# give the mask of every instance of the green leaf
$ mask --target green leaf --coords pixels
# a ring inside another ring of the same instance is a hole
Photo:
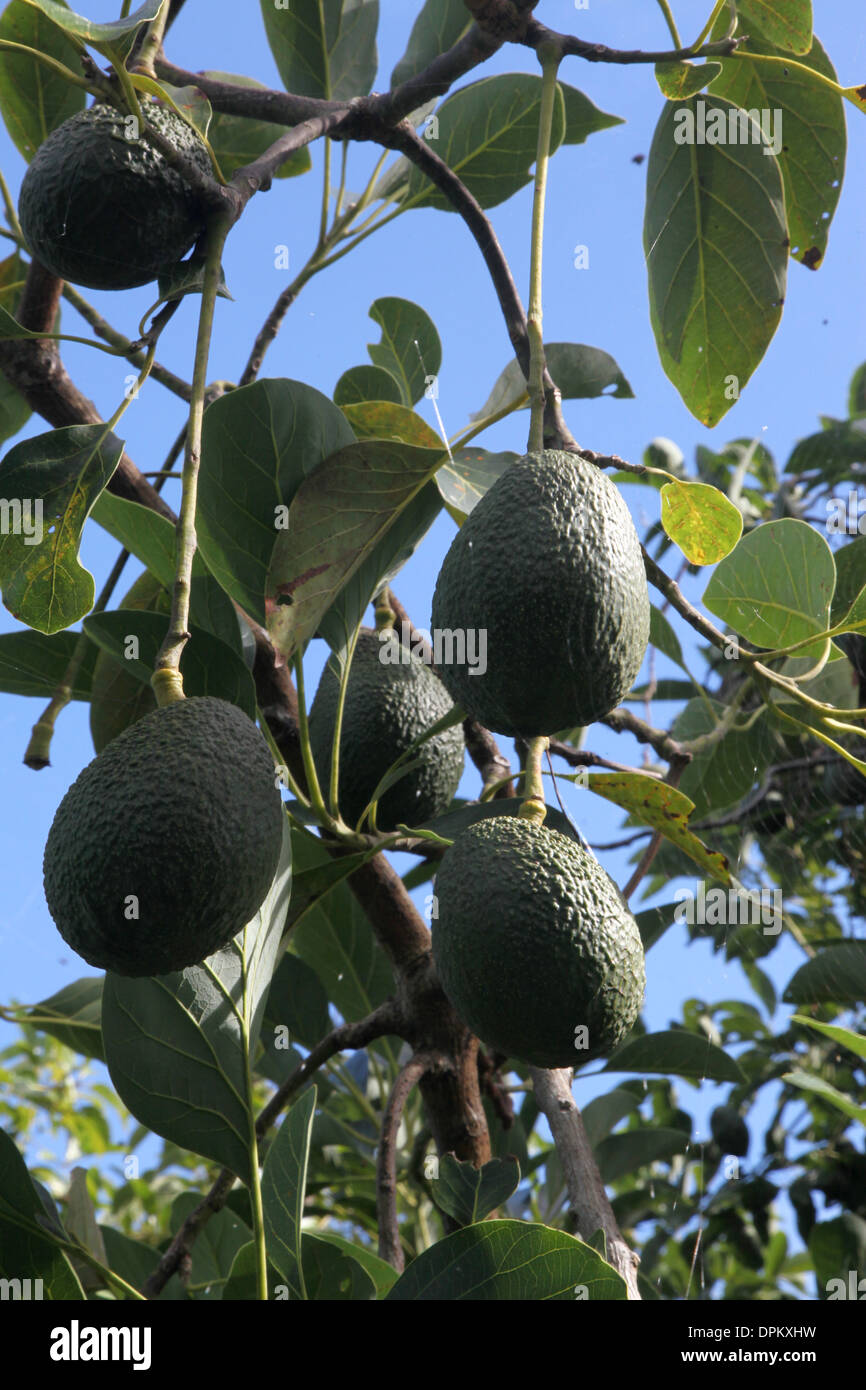
[[[651,605],[650,614],[650,631],[649,642],[683,670],[687,671],[680,642],[668,619],[655,605]]]
[[[798,1004],[832,1003],[841,1005],[866,1001],[866,941],[847,941],[827,946],[795,972],[784,992],[783,1001]]]
[[[499,205],[528,183],[536,154],[541,95],[541,78],[530,74],[512,73],[484,78],[459,89],[445,100],[436,113],[436,125],[425,134],[435,152],[450,166],[484,209]],[[404,208],[435,207],[453,212],[452,205],[414,164],[410,170]],[[554,110],[550,149],[553,154],[565,136],[565,110],[562,92],[558,90]]]
[[[523,802],[523,797],[513,797],[478,803],[468,803],[435,818],[418,828],[433,831],[444,839],[453,840],[465,829],[479,820],[498,815],[516,816]],[[558,807],[547,805],[545,824],[572,839],[577,839],[575,831],[562,811]]]
[[[586,399],[606,395],[621,399],[633,397],[633,391],[615,360],[604,350],[581,344],[565,343],[545,343],[545,355],[547,366],[564,399]],[[475,422],[508,409],[529,408],[529,399],[522,399],[527,393],[526,381],[516,359],[512,359],[499,376],[484,406],[469,417]]]
[[[207,1222],[199,1227],[191,1253],[191,1266],[188,1278],[188,1286],[201,1299],[220,1299],[229,1276],[237,1252],[251,1240],[251,1230],[232,1209],[227,1207],[211,1214]],[[185,1219],[190,1216],[204,1198],[204,1193],[187,1190],[179,1194],[172,1203],[170,1226],[173,1235],[179,1231]]]
[[[364,364],[349,369],[341,375],[334,389],[334,403],[341,407],[362,404],[367,402],[386,401],[402,405],[403,399],[400,385],[391,372],[383,368],[368,364]]]
[[[733,552],[719,563],[704,592],[703,603],[730,628],[759,648],[772,649],[787,647],[827,629],[836,576],[833,555],[825,539],[815,528],[800,520],[788,518],[763,524],[743,537]],[[798,651],[797,656],[821,657],[826,643],[820,640]]]
[[[850,478],[856,480],[857,475],[852,471],[856,465],[866,463],[866,433],[861,422],[844,421],[798,441],[793,450],[785,467],[785,472],[797,476],[816,472],[824,482],[834,483]]]
[[[29,162],[38,148],[53,130],[84,108],[87,97],[84,90],[69,83],[45,64],[25,53],[0,50],[0,112],[10,135],[21,155]],[[0,16],[0,40],[16,43],[47,54],[77,74],[80,70],[78,50],[48,17],[23,0],[12,0]]]
[[[668,1161],[678,1154],[685,1153],[690,1146],[689,1136],[680,1129],[657,1127],[648,1127],[608,1136],[597,1145],[595,1152],[600,1174],[604,1183],[611,1183],[624,1176],[634,1174],[647,1165],[660,1161]]]
[[[801,1089],[818,1095],[829,1104],[849,1117],[866,1126],[866,1107],[857,1106],[853,1101],[823,1079],[800,1071],[784,1074],[781,1079],[787,1083]]]
[[[834,558],[836,569],[836,585],[832,601],[830,621],[833,626],[846,619],[852,614],[857,615],[860,611],[866,586],[866,535],[857,538],[835,551]]]
[[[77,632],[67,632],[48,635],[31,631],[0,635],[0,690],[14,694],[48,698],[62,681],[79,637]],[[93,668],[98,649],[89,644],[82,666],[78,669],[72,688],[72,699],[86,700],[90,698]]]
[[[272,979],[265,1010],[265,1027],[272,1033],[278,1028],[286,1028],[292,1040],[310,1048],[319,1042],[331,1029],[328,995],[321,981],[313,968],[293,952],[287,951],[283,955]],[[296,877],[293,892],[293,907],[298,881]],[[266,1046],[275,1046],[276,1042],[269,1039]],[[333,861],[336,868],[340,861]]]
[[[624,123],[623,119],[600,110],[583,92],[560,81],[558,85],[564,101],[565,121],[565,132],[563,144],[568,145],[583,144],[590,134]]]
[[[848,413],[853,418],[863,418],[866,413],[866,361],[854,373],[849,384],[848,403]]]
[[[240,655],[210,633],[192,626],[190,630],[192,640],[186,644],[181,655],[180,668],[187,696],[211,696],[238,705],[254,721],[256,713],[256,694],[252,676]],[[158,654],[168,628],[168,620],[163,614],[139,610],[120,609],[99,613],[84,620],[84,631],[99,647],[120,662],[123,670],[148,686]],[[135,658],[128,657],[130,638],[137,644],[138,654]]]
[[[763,716],[742,733],[735,727],[728,730],[717,743],[694,753],[692,760],[683,772],[678,785],[680,791],[694,802],[694,818],[699,821],[710,812],[723,809],[740,801],[761,777],[773,755],[773,747],[768,739],[766,722]],[[671,729],[672,736],[680,742],[688,742],[711,732],[725,713],[725,706],[718,701],[696,698],[689,701],[677,717]]]
[[[286,90],[297,95],[335,100],[366,95],[371,90],[378,66],[376,43],[379,12],[378,0],[293,0],[277,9],[271,0],[260,0],[267,39]]]
[[[676,1075],[689,1079],[744,1082],[745,1078],[737,1062],[720,1048],[697,1034],[678,1029],[649,1034],[628,1040],[613,1053],[602,1070],[606,1072],[634,1072],[640,1074]]]
[[[796,1023],[809,1027],[830,1038],[844,1048],[852,1052],[857,1056],[866,1059],[866,1037],[843,1027],[822,1023],[811,1018],[794,1014],[790,1019],[790,1023]]]
[[[715,61],[699,64],[683,61],[672,61],[655,63],[655,75],[662,93],[668,101],[678,101],[687,99],[703,89],[722,71],[722,65]]]
[[[342,412],[320,392],[300,382],[286,379],[265,379],[223,395],[205,411],[196,521],[198,540],[204,560],[223,588],[255,619],[264,624],[267,574],[284,508],[290,504],[303,479],[326,458],[352,443],[355,437]]]
[[[584,782],[589,789],[631,812],[635,823],[651,825],[693,860],[710,876],[726,884],[731,883],[727,857],[716,851],[709,850],[689,828],[688,821],[693,809],[693,803],[688,795],[660,780],[638,773],[590,773]]]
[[[368,352],[373,364],[389,372],[400,385],[402,403],[409,407],[421,399],[440,370],[442,357],[441,342],[435,325],[421,306],[395,296],[376,299],[369,309],[369,316],[382,330],[380,344],[368,344]]]
[[[564,1232],[535,1223],[505,1220],[484,1222],[449,1235],[417,1256],[387,1295],[387,1300],[471,1301],[616,1300],[626,1300],[626,1283],[592,1248]]]
[[[81,977],[27,1010],[27,1016],[33,1026],[57,1039],[68,1047],[84,1056],[105,1060],[101,1032],[101,1009],[103,986],[103,976]]]
[[[30,1280],[30,1296],[55,1301],[78,1301],[84,1298],[83,1290],[66,1256],[45,1231],[48,1225],[45,1209],[16,1145],[6,1132],[0,1128],[0,1277],[12,1280]],[[36,1294],[32,1281],[42,1281],[41,1291]]]
[[[3,603],[16,618],[39,631],[52,634],[69,626],[88,613],[94,602],[94,577],[78,562],[78,549],[84,524],[98,496],[111,477],[123,453],[123,443],[103,425],[78,425],[50,431],[14,446],[0,465],[0,492],[10,508],[11,528],[0,533],[0,580],[3,584]]]
[[[677,903],[647,909],[635,915],[645,953],[658,941],[675,919]]]
[[[437,1206],[461,1226],[466,1226],[483,1221],[488,1214],[504,1203],[516,1191],[520,1181],[520,1166],[515,1158],[492,1159],[476,1169],[470,1162],[462,1162],[449,1152],[439,1159],[437,1172],[432,1181],[431,1193]]]
[[[427,449],[437,449],[442,457],[446,457],[446,448],[436,431],[420,416],[410,408],[402,404],[379,400],[344,406],[343,411],[358,440],[393,440]]]
[[[229,179],[236,170],[251,163],[292,127],[214,111],[208,131],[208,138],[224,176]],[[309,149],[305,147],[298,150],[275,171],[274,177],[280,179],[297,176],[310,170],[312,163]],[[265,90],[265,84],[246,76],[208,69],[204,74],[207,78],[255,89]]]
[[[511,463],[517,461],[520,456],[512,452],[493,453],[475,446],[470,446],[455,451],[448,462],[439,469],[436,475],[436,483],[450,515],[460,526],[479,500]]]
[[[304,1281],[308,1299],[315,1301],[374,1301],[377,1296],[375,1281],[356,1254],[356,1248],[342,1249],[313,1233],[304,1231],[301,1245]]]
[[[24,397],[13,387],[6,377],[0,374],[0,444],[17,434],[31,416],[31,409]],[[16,313],[27,271],[18,249],[0,263],[0,306],[11,314]],[[13,5],[0,16],[0,37],[2,37],[4,21]],[[3,60],[8,56],[0,49],[0,79],[4,73]],[[4,89],[0,82],[0,112],[4,107]],[[59,307],[55,320],[55,332],[59,329],[60,312]]]
[[[832,1293],[835,1299],[862,1298],[862,1272],[866,1266],[866,1220],[852,1211],[815,1225],[808,1237],[809,1251],[813,1262],[819,1297],[830,1299]],[[840,1281],[833,1289],[829,1287],[834,1279]]]
[[[703,483],[678,481],[665,484],[661,490],[661,520],[665,531],[691,563],[699,565],[715,564],[734,549],[743,532],[743,516],[739,509],[718,489]]]
[[[257,1254],[255,1242],[251,1241],[239,1249],[232,1263],[228,1279],[223,1288],[223,1300],[232,1303],[239,1301],[255,1301],[259,1298]],[[270,1298],[274,1297],[278,1290],[282,1296],[281,1278],[269,1260],[266,1269],[266,1280]]]
[[[812,0],[736,0],[739,19],[738,32],[750,33],[755,25],[766,38],[784,50],[801,55],[808,55],[813,43],[812,20]]]
[[[685,142],[703,134],[702,114],[727,124],[738,108],[720,98],[690,100],[665,105],[655,132],[648,162],[644,244],[648,267],[651,316],[662,366],[690,411],[705,425],[714,426],[735,402],[763,356],[779,322],[785,293],[788,246],[783,186],[777,162],[766,154],[759,128],[746,113],[740,113],[749,142],[716,144]]]
[[[595,1098],[582,1108],[582,1120],[590,1143],[595,1149],[601,1142],[620,1121],[639,1106],[641,1100],[630,1091],[616,1087],[613,1091]]]
[[[405,53],[393,69],[390,80],[390,89],[400,85],[424,70],[432,60],[452,47],[472,25],[472,19],[466,8],[463,0],[425,0],[421,11],[415,18]]]
[[[185,971],[149,978],[129,978],[106,973],[101,1021],[106,1058],[112,1082],[124,1103],[137,1119],[162,1137],[226,1166],[248,1183],[255,1155],[250,1146],[254,1110],[250,1071],[288,903],[291,878],[290,837],[286,821],[282,855],[273,884],[257,914],[227,947]]]
[[[777,155],[784,186],[791,255],[810,269],[817,269],[825,255],[830,224],[839,199],[845,166],[847,139],[843,98],[801,69],[749,59],[750,53],[778,55],[779,49],[751,29],[748,45],[739,51],[736,59],[723,60],[721,76],[713,83],[712,94],[722,96],[746,110],[773,112],[785,134]],[[798,62],[835,82],[838,75],[817,38],[810,51],[805,50]]]
[[[349,445],[325,460],[300,486],[290,509],[290,528],[277,535],[267,581],[268,630],[277,649],[288,657],[304,647],[344,585],[370,555],[399,516],[432,477],[441,459],[441,451],[376,440]]]
[[[101,52],[124,52],[140,26],[155,19],[165,0],[147,0],[136,10],[125,18],[104,23],[97,23],[69,10],[62,0],[26,0],[26,3],[40,10],[65,32],[94,47]]]
[[[156,1268],[160,1258],[160,1252],[156,1247],[128,1237],[112,1227],[101,1225],[100,1230],[105,1247],[108,1267],[133,1287],[140,1290]],[[159,1301],[187,1300],[188,1295],[175,1273],[158,1296]]]
[[[318,1090],[313,1085],[295,1101],[279,1128],[266,1156],[261,1183],[264,1223],[269,1259],[288,1286],[290,1298],[306,1299],[307,1295],[304,1281],[301,1248],[301,1232],[311,1137]]]

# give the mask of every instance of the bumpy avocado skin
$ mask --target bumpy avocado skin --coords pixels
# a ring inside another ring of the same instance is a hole
[[[125,669],[124,663],[102,649],[95,662],[91,686],[90,729],[95,750],[98,754],[127,727],[156,708],[156,701],[150,685],[143,683]],[[147,570],[136,580],[120,603],[119,608],[140,611],[153,611],[170,614],[171,602],[167,592]]]
[[[357,641],[347,688],[342,727],[339,778],[339,805],[345,821],[354,826],[382,777],[410,743],[451,710],[453,703],[444,687],[426,664],[411,652],[408,664],[380,661],[382,647],[378,634],[363,629]],[[392,786],[378,803],[377,827],[388,831],[401,822],[415,827],[448,809],[462,775],[465,744],[459,724],[427,741],[411,756],[421,764]],[[310,713],[310,739],[319,782],[327,799],[339,685],[338,677],[330,663],[325,668]]]
[[[561,833],[514,817],[496,816],[475,823],[459,835],[442,860],[435,884],[437,911],[432,923],[432,950],[444,991],[466,1024],[485,1044],[523,1062],[546,1068],[575,1066],[609,1053],[626,1037],[639,1016],[645,990],[645,961],[639,931],[613,883],[594,857]],[[584,1024],[588,1031],[588,1047],[578,1047],[575,1030]]]
[[[508,468],[478,503],[453,540],[438,577],[432,608],[432,629],[473,629],[487,632],[487,670],[470,676],[468,666],[444,666],[441,675],[455,701],[489,729],[507,735],[538,736],[593,722],[609,713],[629,691],[641,666],[648,642],[650,606],[639,542],[628,508],[618,489],[597,466],[567,452],[549,451],[523,457]]]
[[[221,948],[256,914],[274,878],[281,850],[283,813],[271,755],[259,730],[238,707],[212,697],[195,697],[164,706],[130,726],[81,772],[62,800],[49,833],[44,856],[44,884],[49,910],[62,936],[89,964],[127,976],[155,975],[183,969]],[[130,899],[137,900],[137,916],[129,916]]]
[[[52,273],[89,289],[126,290],[152,281],[160,270],[179,261],[193,245],[204,225],[199,201],[183,178],[145,138],[127,139],[124,115],[111,106],[99,104],[76,114],[51,133],[35,154],[23,181],[19,201],[19,218],[29,251]],[[206,148],[190,127],[170,109],[148,102],[142,107],[150,124],[208,175],[214,174]]]

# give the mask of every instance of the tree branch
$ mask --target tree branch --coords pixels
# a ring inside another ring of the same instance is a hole
[[[429,1054],[421,1053],[412,1057],[399,1073],[392,1088],[382,1122],[377,1155],[376,1204],[379,1236],[378,1255],[401,1273],[404,1268],[404,1260],[399,1231],[396,1195],[397,1188],[396,1175],[397,1135],[408,1095],[419,1080],[439,1059]]]

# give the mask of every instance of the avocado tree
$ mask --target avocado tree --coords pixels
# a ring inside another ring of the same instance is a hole
[[[602,141],[618,122],[574,85],[582,68],[655,72],[657,123],[647,159],[643,239],[652,330],[662,371],[702,429],[715,429],[745,394],[781,323],[789,273],[820,272],[844,178],[847,108],[864,112],[864,89],[843,85],[814,31],[811,0],[708,0],[696,35],[660,0],[657,52],[582,38],[583,9],[517,0],[428,0],[400,19],[405,48],[390,77],[377,77],[378,0],[263,0],[257,14],[282,83],[180,66],[173,45],[197,0],[153,0],[97,21],[55,0],[13,0],[0,15],[0,114],[29,167],[17,199],[1,180],[8,256],[0,263],[0,585],[16,629],[0,635],[0,690],[40,701],[24,763],[48,770],[69,702],[87,702],[96,758],[61,805],[45,853],[47,904],[63,937],[97,969],[38,1002],[3,1007],[16,1039],[0,1056],[0,1277],[39,1280],[51,1299],[832,1299],[862,1296],[866,1274],[866,944],[861,937],[866,879],[866,536],[856,492],[866,466],[866,364],[853,371],[844,418],[827,417],[782,460],[759,437],[698,446],[692,464],[664,437],[629,459],[603,440],[594,398],[632,395],[623,367],[599,346],[544,340],[541,306],[561,290],[541,259],[557,153]],[[475,362],[485,381],[510,357],[473,421],[447,440],[437,404],[442,345],[430,312],[376,284],[370,359],[328,384],[265,371],[284,334],[303,335],[304,288],[394,220],[408,239],[419,208],[458,222],[492,297]],[[295,187],[319,173],[323,190],[308,257],[267,304],[238,381],[227,380],[226,249],[264,199],[284,217]],[[711,1003],[688,995],[666,1029],[645,1022],[644,957],[684,924],[690,941],[741,967],[750,997]],[[63,362],[69,341],[129,372],[113,412],[100,412]],[[399,573],[445,517],[455,534],[446,558],[427,559],[426,613],[404,607]],[[529,185],[526,303],[496,230],[500,208]],[[39,1103],[53,1134],[93,1161],[86,1174],[34,1152],[27,1135]],[[132,403],[164,391],[183,404],[180,433],[143,423]],[[96,531],[121,547],[97,588],[78,551]],[[719,1088],[706,1132],[683,1100],[683,1085]],[[150,308],[131,323],[125,290],[149,284]],[[616,808],[617,842],[598,842],[598,810]],[[576,400],[587,441],[577,442],[567,419]],[[367,144],[378,158],[352,193]]]

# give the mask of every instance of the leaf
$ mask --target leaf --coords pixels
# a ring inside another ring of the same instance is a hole
[[[354,436],[342,412],[320,392],[300,382],[286,379],[264,379],[221,396],[205,411],[196,521],[198,540],[204,560],[223,588],[257,621],[264,624],[267,575],[277,535],[278,509],[289,505],[304,478],[326,458],[354,442]]]
[[[743,532],[743,516],[739,509],[718,489],[701,483],[677,481],[665,484],[661,490],[661,520],[665,531],[691,563],[699,565],[715,564],[734,549]]]
[[[493,453],[475,446],[470,446],[455,451],[448,462],[439,469],[436,475],[436,483],[450,515],[460,526],[479,500],[511,463],[517,461],[520,456],[512,452]]]
[[[669,904],[647,909],[635,915],[645,953],[658,941],[675,919],[677,904]]]
[[[719,563],[704,592],[703,601],[706,607],[745,639],[764,649],[784,648],[827,629],[836,576],[832,553],[821,533],[803,521],[787,518],[763,524],[743,537],[732,553]],[[820,640],[798,651],[797,656],[820,657],[826,644]]]
[[[101,1006],[103,986],[103,976],[81,977],[27,1010],[27,1017],[34,1027],[54,1037],[68,1047],[84,1056],[105,1060],[101,1034]]]
[[[446,457],[446,448],[435,430],[420,416],[407,406],[385,401],[372,401],[344,406],[343,411],[358,440],[392,440],[428,449],[436,449],[442,457]]]
[[[668,619],[655,605],[651,605],[650,612],[650,631],[649,642],[683,670],[687,672],[680,642]]]
[[[642,774],[590,773],[586,779],[589,789],[631,812],[638,823],[651,825],[701,867],[709,876],[727,884],[731,882],[728,859],[719,852],[709,850],[688,827],[688,819],[694,807],[689,796],[661,781]]]
[[[641,1100],[630,1091],[616,1087],[613,1091],[595,1098],[582,1108],[582,1120],[591,1146],[595,1149],[598,1145],[621,1120],[639,1106]]]
[[[382,330],[380,344],[368,344],[368,352],[373,364],[389,372],[400,385],[402,403],[409,407],[421,399],[440,370],[442,357],[441,343],[435,325],[426,312],[418,305],[400,298],[384,297],[376,300],[370,307],[369,316]]]
[[[655,75],[662,94],[670,101],[684,100],[694,95],[710,83],[722,70],[722,65],[714,60],[700,65],[684,61],[672,61],[655,63]]]
[[[680,142],[703,134],[702,113],[725,123],[739,119],[735,106],[717,97],[709,105],[700,98],[665,105],[656,128],[648,162],[644,242],[648,268],[651,316],[661,363],[691,413],[706,426],[714,426],[735,402],[763,356],[779,322],[785,291],[788,248],[783,186],[777,162],[766,154],[759,128],[746,113],[740,113],[750,142],[712,145]]]
[[[159,1263],[160,1253],[156,1247],[130,1238],[114,1228],[102,1225],[100,1231],[106,1250],[107,1261],[109,1268],[136,1289],[141,1289]],[[158,1296],[159,1301],[186,1300],[188,1296],[175,1273]]]
[[[328,995],[321,981],[313,968],[290,950],[283,954],[272,979],[266,1003],[265,1024],[272,1033],[277,1027],[287,1029],[293,1041],[299,1042],[305,1047],[314,1047],[331,1029]],[[338,867],[340,861],[331,861]]]
[[[76,1167],[71,1170],[69,1187],[64,1205],[65,1227],[70,1237],[77,1240],[104,1265],[108,1262],[100,1229],[96,1221],[95,1209],[87,1185],[87,1173],[84,1168]],[[101,1280],[95,1271],[82,1264],[79,1276],[85,1287],[100,1287]]]
[[[866,1221],[854,1212],[845,1212],[843,1215],[816,1223],[809,1234],[808,1244],[819,1297],[830,1299],[831,1280],[839,1280],[833,1289],[834,1298],[852,1298],[859,1301],[863,1288],[861,1271],[866,1267]]]
[[[52,131],[83,108],[86,102],[86,91],[72,85],[45,64],[25,53],[0,50],[0,112],[19,153],[29,162],[38,148]],[[0,16],[0,40],[17,43],[52,57],[74,72],[79,72],[78,50],[48,17],[22,0],[12,0]]]
[[[77,632],[67,632],[48,635],[31,631],[25,631],[0,635],[0,690],[13,694],[48,698],[62,681],[79,637]],[[77,671],[72,688],[72,699],[89,700],[91,681],[97,649],[89,644],[82,666]]]
[[[0,465],[0,492],[10,508],[11,528],[0,531],[0,580],[3,584],[3,603],[16,618],[43,633],[57,633],[87,614],[94,602],[93,576],[78,562],[78,550],[83,526],[97,498],[113,474],[123,452],[123,444],[104,424],[72,426],[48,432],[14,445]]]
[[[315,1301],[374,1301],[377,1296],[375,1282],[355,1253],[338,1247],[315,1234],[305,1230],[301,1245],[304,1280],[308,1298]]]
[[[737,58],[723,60],[721,76],[713,83],[711,94],[723,96],[739,107],[752,111],[773,112],[773,121],[779,121],[784,135],[777,156],[784,186],[791,255],[810,269],[817,269],[825,255],[830,225],[839,199],[845,166],[847,141],[843,98],[799,68],[749,59],[749,53],[778,55],[779,49],[751,29],[748,45],[738,51]],[[810,49],[803,50],[799,63],[834,82],[838,75],[817,38]]]
[[[209,633],[193,626],[190,630],[192,640],[186,644],[181,655],[180,668],[187,696],[211,696],[238,705],[254,721],[256,713],[256,694],[252,676],[241,656]],[[94,615],[86,619],[83,626],[88,636],[121,664],[123,670],[147,685],[156,666],[156,660],[170,622],[163,614],[138,610],[120,609]],[[130,659],[127,654],[130,637],[138,643],[138,658]]]
[[[450,1152],[440,1158],[436,1177],[432,1180],[431,1193],[437,1206],[461,1226],[466,1226],[483,1221],[487,1215],[505,1202],[516,1191],[520,1181],[520,1166],[515,1158],[493,1159],[476,1168],[469,1162],[461,1162]]]
[[[234,1258],[228,1278],[223,1288],[223,1301],[234,1303],[238,1301],[253,1301],[258,1299],[258,1268],[255,1242],[251,1241],[241,1246]],[[266,1271],[266,1281],[270,1298],[282,1290],[280,1276],[271,1263],[267,1260]]]
[[[114,52],[123,53],[140,26],[155,19],[165,0],[146,0],[137,10],[123,19],[102,23],[97,23],[69,10],[62,0],[25,0],[28,4],[37,8],[67,33],[105,53]]]
[[[148,309],[143,317],[145,319],[163,304],[174,300],[178,300],[189,294],[201,294],[204,290],[206,274],[206,261],[194,253],[190,258],[172,265],[158,276],[158,298]],[[216,292],[218,297],[233,301],[233,297],[228,290],[225,279],[224,269],[220,266],[219,284]]]
[[[739,31],[750,33],[750,26],[755,25],[771,42],[788,51],[801,55],[808,55],[813,44],[812,22],[812,0],[736,0],[739,19]]]
[[[318,1090],[313,1085],[295,1101],[279,1128],[268,1150],[263,1169],[261,1184],[264,1225],[269,1259],[288,1286],[290,1298],[306,1299],[307,1295],[304,1283],[301,1250],[301,1232],[311,1137]]]
[[[290,530],[278,533],[269,570],[266,597],[268,628],[275,647],[287,657],[299,650],[313,634],[342,587],[368,558],[395,520],[431,478],[441,458],[440,451],[375,440],[349,445],[325,460],[299,488],[290,511]]]
[[[363,96],[370,92],[378,66],[376,43],[379,12],[378,0],[291,0],[290,6],[275,7],[273,0],[260,0],[267,39],[286,90],[297,95],[335,100]]]
[[[614,359],[601,349],[581,344],[563,343],[547,343],[545,347],[546,364],[564,399],[594,398],[604,395],[622,399],[633,397],[633,391]],[[483,407],[469,417],[472,421],[478,421],[511,408],[529,408],[529,400],[521,401],[527,392],[526,382],[516,359],[512,359],[500,375]],[[611,391],[606,388],[616,387]]]
[[[859,612],[866,587],[866,535],[857,538],[835,551],[834,556],[836,571],[836,584],[831,607],[830,622],[835,625],[848,618],[850,614]]]
[[[113,1085],[126,1106],[140,1122],[170,1141],[227,1167],[248,1183],[250,1176],[253,1111],[250,1070],[289,898],[291,875],[290,835],[286,821],[282,855],[273,884],[257,914],[227,947],[184,971],[150,978],[128,978],[106,972],[101,1021],[106,1058]]]
[[[381,1259],[365,1246],[358,1245],[328,1230],[317,1231],[314,1239],[318,1242],[327,1242],[362,1265],[374,1285],[378,1299],[384,1297],[397,1279],[399,1274],[393,1267]],[[306,1259],[306,1242],[309,1234],[305,1232],[303,1250]]]
[[[836,483],[850,477],[857,479],[852,470],[855,465],[866,463],[866,432],[861,421],[844,421],[798,441],[793,450],[785,467],[785,472],[796,476],[811,473],[818,473],[819,477],[828,483]]]
[[[866,1126],[866,1107],[859,1107],[853,1101],[823,1079],[800,1071],[783,1074],[781,1079],[791,1085],[818,1095],[829,1104],[849,1117]]]
[[[386,1296],[389,1301],[513,1301],[574,1300],[577,1296],[594,1300],[626,1300],[626,1283],[592,1248],[564,1232],[535,1223],[505,1220],[474,1225],[449,1235],[416,1257]]]
[[[601,1071],[634,1072],[640,1074],[677,1075],[688,1079],[695,1078],[702,1080],[744,1082],[745,1078],[737,1062],[721,1049],[697,1034],[678,1029],[649,1034],[631,1039],[615,1050]]]
[[[480,79],[449,95],[436,112],[434,129],[424,134],[435,151],[458,176],[484,209],[498,206],[530,181],[530,170],[536,157],[542,78],[531,74],[511,73]],[[403,208],[434,207],[453,212],[452,205],[415,165],[411,166]],[[565,110],[562,92],[558,90],[553,116],[550,150],[552,155],[565,138]]]
[[[200,1299],[220,1299],[231,1271],[235,1256],[242,1247],[251,1240],[251,1230],[232,1209],[226,1207],[211,1214],[207,1222],[199,1227],[191,1252],[191,1265],[188,1276],[188,1283]],[[205,1194],[187,1190],[180,1193],[171,1205],[171,1230],[174,1235],[179,1231],[185,1219],[190,1216],[203,1199]]]
[[[601,1141],[595,1149],[596,1159],[603,1183],[611,1183],[627,1175],[633,1175],[646,1166],[659,1161],[668,1161],[678,1154],[685,1153],[690,1146],[689,1136],[681,1129],[659,1127],[647,1127],[609,1136]]]
[[[471,26],[472,19],[462,0],[425,0],[420,12],[415,18],[405,53],[393,69],[390,80],[391,89],[407,81],[425,69],[433,59],[451,48]]]
[[[4,1130],[0,1128],[0,1277],[22,1281],[31,1281],[27,1287],[31,1297],[53,1300],[78,1301],[84,1298],[83,1290],[66,1256],[46,1232],[47,1220],[45,1209],[15,1143]]]
[[[796,1004],[832,1003],[841,1005],[866,1001],[866,941],[847,941],[827,946],[797,970],[789,982],[783,994],[783,1001]]]
[[[333,399],[336,405],[343,407],[376,401],[386,401],[402,405],[403,399],[399,383],[391,373],[383,368],[368,364],[364,364],[349,369],[341,375],[335,387]]]
[[[475,802],[465,804],[456,809],[447,812],[426,823],[420,829],[431,831],[445,839],[454,840],[464,829],[480,820],[499,815],[517,816],[524,799],[518,796],[479,803]],[[545,825],[556,830],[572,839],[578,838],[574,828],[564,814],[556,807],[547,805]]]
[[[582,92],[560,81],[558,85],[564,101],[565,123],[565,133],[562,144],[569,145],[583,144],[590,134],[624,123],[624,119],[602,111]]]
[[[793,1015],[790,1020],[791,1023],[798,1023],[813,1029],[837,1042],[839,1046],[853,1052],[856,1056],[866,1059],[866,1037],[843,1027],[826,1024],[805,1016]]]
[[[225,178],[230,179],[236,170],[251,163],[261,155],[278,139],[292,128],[248,117],[214,111],[208,131],[208,139]],[[303,147],[292,154],[274,173],[274,177],[280,179],[297,176],[310,170],[312,163],[308,147]],[[265,85],[249,77],[221,71],[208,70],[203,74],[209,79],[266,91]]]
[[[848,413],[853,418],[863,418],[866,413],[866,361],[854,373],[849,384],[848,401]]]
[[[692,760],[682,773],[678,786],[680,791],[694,802],[694,820],[700,820],[709,813],[734,805],[746,795],[760,778],[773,756],[773,747],[768,739],[766,722],[762,715],[752,726],[740,732],[735,726],[728,730],[717,743],[694,753]],[[687,742],[712,732],[725,712],[725,706],[719,701],[696,698],[689,701],[677,717],[671,729],[672,736],[680,742]]]

